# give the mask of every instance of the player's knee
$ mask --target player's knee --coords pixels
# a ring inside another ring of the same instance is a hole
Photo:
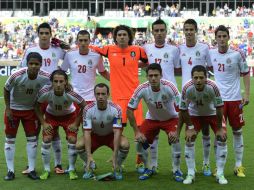
[[[127,138],[122,136],[121,138],[120,147],[120,148],[125,150],[129,150],[130,146],[129,142],[128,142]]]
[[[73,136],[68,136],[68,142],[71,144],[76,144],[77,140],[77,138]]]
[[[239,136],[242,135],[242,129],[233,129],[233,135]]]
[[[46,143],[51,143],[52,141],[52,137],[50,136],[43,136],[43,142]]]
[[[76,143],[76,148],[77,150],[81,150],[85,149],[85,143],[84,145],[83,140],[78,140]]]

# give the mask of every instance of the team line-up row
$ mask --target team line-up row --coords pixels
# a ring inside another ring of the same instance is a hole
[[[238,177],[245,177],[242,161],[243,153],[243,143],[242,128],[244,124],[242,107],[249,103],[250,78],[249,71],[244,54],[240,51],[229,47],[229,30],[221,24],[215,31],[215,39],[217,43],[217,47],[210,49],[208,45],[197,41],[196,36],[198,28],[195,20],[189,19],[185,21],[183,28],[186,39],[186,43],[176,46],[165,43],[167,27],[163,20],[159,19],[152,24],[152,32],[155,42],[151,44],[146,44],[142,47],[132,45],[133,37],[131,29],[124,25],[117,26],[113,32],[113,36],[115,44],[102,47],[90,46],[90,33],[82,29],[77,35],[77,42],[78,48],[67,51],[68,45],[59,40],[54,39],[51,44],[51,29],[48,23],[42,23],[38,28],[39,44],[28,48],[20,64],[22,68],[10,76],[6,82],[4,90],[4,96],[6,108],[4,117],[6,138],[5,147],[5,154],[8,172],[4,180],[11,180],[15,179],[14,168],[15,140],[20,120],[23,125],[27,139],[28,168],[24,172],[32,179],[47,179],[50,174],[50,146],[54,149],[55,165],[55,173],[64,173],[61,164],[61,143],[58,131],[59,126],[63,127],[66,133],[68,144],[69,175],[70,179],[78,179],[75,169],[75,162],[78,153],[86,165],[83,178],[88,179],[93,177],[94,161],[91,153],[104,144],[113,150],[112,161],[113,177],[118,180],[122,179],[122,163],[127,156],[129,149],[129,142],[122,134],[122,127],[127,125],[127,117],[134,130],[137,150],[137,171],[141,173],[139,180],[147,180],[157,171],[158,163],[158,136],[160,129],[165,131],[168,136],[168,140],[172,147],[173,174],[176,181],[191,184],[195,179],[195,139],[198,133],[202,128],[203,154],[204,159],[203,166],[204,175],[212,175],[209,164],[210,142],[209,126],[213,130],[216,136],[215,144],[216,162],[216,179],[219,184],[228,184],[223,171],[227,156],[226,131],[226,120],[228,120],[233,132],[235,157],[236,161],[234,172]],[[185,180],[180,169],[180,161],[181,149],[178,136],[184,123],[186,123],[185,136],[186,134],[185,157],[188,170]],[[39,132],[42,125],[42,140],[41,153],[45,171],[38,178],[35,171],[36,151]],[[109,96],[109,87],[103,83],[95,85],[96,69],[106,79],[110,81],[110,91],[112,102],[108,100]],[[138,67],[146,67],[147,82],[139,85],[138,72]],[[179,94],[174,75],[175,72],[182,72],[182,94]],[[103,66],[101,56],[108,57],[110,64],[110,74]],[[215,82],[207,78],[206,68],[213,69]],[[147,104],[148,110],[145,120],[143,117],[141,99]],[[77,140],[78,125],[83,124],[83,137]],[[241,97],[240,84],[240,76],[243,76],[245,95]],[[65,72],[69,69],[71,74],[71,86]],[[61,69],[57,68],[59,59],[63,59]],[[151,159],[147,159],[150,145]]]

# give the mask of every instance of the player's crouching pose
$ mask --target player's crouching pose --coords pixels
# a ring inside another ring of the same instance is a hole
[[[28,169],[29,171],[28,176],[32,179],[38,179],[34,170],[35,166],[37,147],[37,135],[40,130],[40,125],[36,116],[34,112],[34,104],[36,100],[36,97],[40,89],[46,84],[50,83],[49,77],[49,73],[40,70],[42,63],[42,58],[40,54],[35,52],[30,52],[27,56],[27,68],[23,68],[14,73],[10,76],[6,82],[4,89],[4,98],[6,107],[5,112],[4,118],[6,139],[5,146],[5,154],[8,172],[4,179],[7,180],[11,180],[15,179],[14,168],[15,141],[18,128],[20,121],[22,122],[25,132],[27,139],[27,147],[26,145],[28,160]]]
[[[130,124],[133,127],[137,144],[137,151],[142,157],[145,167],[144,174],[139,177],[140,180],[144,180],[149,178],[153,174],[153,170],[149,169],[148,158],[148,151],[146,150],[153,141],[155,137],[160,133],[160,129],[165,131],[168,136],[169,144],[172,144],[172,157],[173,173],[178,181],[182,181],[182,173],[180,170],[180,144],[177,138],[177,132],[178,115],[175,108],[178,104],[180,97],[179,93],[177,89],[174,84],[169,81],[161,79],[162,77],[162,70],[159,64],[154,63],[149,65],[146,72],[147,74],[148,81],[140,85],[135,91],[132,97],[129,102],[128,107],[127,113]],[[138,104],[142,98],[143,98],[148,107],[148,111],[145,119],[140,127],[137,127],[136,121],[133,112],[134,109],[136,109]]]
[[[87,155],[86,170],[83,176],[84,179],[88,179],[94,176],[93,172],[91,169],[91,164],[93,161],[92,153],[98,148],[104,145],[107,146],[113,150],[112,162],[114,171],[114,176],[116,180],[120,180],[123,178],[121,165],[126,158],[129,151],[129,143],[126,137],[122,136],[122,114],[120,106],[119,106],[108,100],[109,96],[109,88],[105,83],[100,83],[95,86],[94,91],[96,102],[89,104],[85,107],[83,117],[84,117],[83,121],[84,137],[83,135],[85,145],[86,155]],[[77,148],[82,148],[85,146],[77,143]]]
[[[85,105],[85,101],[78,94],[73,91],[71,86],[68,82],[68,77],[64,71],[60,70],[55,70],[51,75],[50,79],[53,85],[43,87],[38,94],[38,98],[35,107],[36,113],[43,127],[43,140],[41,150],[42,158],[44,166],[44,171],[39,178],[44,180],[48,178],[50,174],[50,149],[53,136],[57,133],[57,127],[62,126],[64,129],[67,137],[68,145],[69,172],[69,176],[71,180],[79,178],[78,177],[75,171],[76,152],[75,145],[77,138],[78,127],[80,123],[82,112]],[[46,109],[45,118],[43,114],[40,109],[40,104],[45,102],[49,104]],[[78,105],[80,109],[75,109],[74,102]]]
[[[219,184],[227,184],[228,182],[224,176],[224,167],[226,162],[227,152],[227,146],[226,141],[227,137],[226,132],[226,126],[222,126],[223,110],[223,102],[218,88],[214,81],[207,79],[207,74],[206,69],[203,65],[198,65],[193,67],[192,72],[191,70],[192,79],[184,85],[181,98],[180,108],[181,116],[179,119],[179,123],[184,122],[187,124],[186,131],[185,158],[188,169],[188,174],[186,178],[183,182],[185,184],[190,184],[194,182],[195,176],[195,140],[198,132],[203,129],[202,128],[204,122],[210,125],[216,136],[217,142],[216,160],[217,170],[216,179]]]

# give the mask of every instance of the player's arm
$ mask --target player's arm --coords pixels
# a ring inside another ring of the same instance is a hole
[[[10,107],[10,91],[8,91],[4,86],[4,95],[5,107],[6,105],[5,112],[6,116],[10,122],[11,120],[12,122],[13,117],[12,119],[12,113]]]
[[[85,148],[87,156],[86,170],[87,172],[90,168],[91,161],[92,162],[94,161],[92,156],[91,149],[91,130],[85,130],[84,128],[84,132]]]
[[[82,117],[83,110],[86,105],[86,103],[84,99],[79,105],[78,103],[79,109],[79,111],[76,118],[74,122],[68,126],[68,129],[73,132],[77,132],[78,130],[78,128],[80,124]]]
[[[227,138],[227,137],[226,133],[222,127],[223,113],[223,107],[218,107],[216,108],[217,124],[218,130],[216,134],[217,140],[225,142]]]
[[[245,91],[243,100],[242,105],[247,105],[249,104],[250,90],[250,74],[249,72],[243,76],[243,80]]]
[[[133,109],[128,107],[127,110],[127,116],[131,126],[133,128],[135,136],[135,139],[139,142],[144,143],[146,140],[146,136],[145,138],[144,134],[141,133],[137,125],[136,120],[134,115],[134,111]]]
[[[102,72],[99,72],[102,77],[109,81],[110,81],[110,73],[106,70]]]
[[[113,158],[112,162],[113,160],[113,165],[114,169],[118,169],[116,168],[120,166],[117,166],[117,155],[119,150],[121,135],[122,134],[121,129],[117,128],[113,128],[114,138],[113,144],[114,143],[113,157],[111,158]]]

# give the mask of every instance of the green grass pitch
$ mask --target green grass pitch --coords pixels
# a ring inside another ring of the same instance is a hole
[[[20,173],[27,166],[26,145],[26,141],[22,127],[20,126],[16,141],[15,168],[16,179],[13,181],[4,181],[3,178],[7,172],[4,154],[4,143],[5,139],[4,132],[3,116],[5,107],[3,97],[3,91],[0,92],[0,109],[2,113],[0,119],[1,126],[0,137],[0,190],[64,190],[82,190],[80,189],[91,190],[95,189],[98,190],[152,190],[154,189],[161,190],[165,189],[170,190],[180,190],[182,189],[199,190],[213,189],[218,190],[222,189],[239,190],[251,190],[254,185],[254,137],[254,119],[253,115],[254,109],[254,89],[251,88],[250,104],[244,108],[244,113],[246,124],[243,130],[245,147],[244,152],[243,164],[246,169],[246,178],[238,178],[233,174],[234,164],[234,157],[232,139],[232,130],[228,127],[228,156],[225,171],[225,177],[230,181],[228,185],[222,186],[216,183],[214,177],[204,177],[201,172],[202,162],[202,147],[200,139],[201,135],[199,134],[196,144],[196,165],[197,171],[195,184],[189,185],[185,185],[176,182],[172,179],[171,168],[171,147],[168,145],[166,136],[164,132],[160,132],[159,145],[159,173],[146,181],[138,181],[138,175],[135,170],[135,157],[134,134],[130,126],[125,127],[124,134],[129,139],[131,146],[129,154],[125,164],[124,180],[120,181],[106,182],[101,182],[90,180],[82,180],[83,169],[81,160],[78,158],[76,165],[77,172],[79,176],[79,180],[70,181],[68,175],[57,175],[52,172],[50,178],[45,181],[38,180],[33,181]],[[102,147],[95,152],[94,157],[98,167],[97,174],[102,174],[111,171],[111,164],[106,162],[111,156],[111,151],[106,147]],[[66,167],[68,163],[67,158],[67,145],[63,130],[61,130],[62,148],[63,146],[62,157],[63,166]],[[43,170],[40,152],[41,142],[41,136],[38,151],[36,171],[40,174]],[[184,158],[184,139],[182,134],[181,138],[182,150],[181,170],[186,174],[186,166]],[[213,146],[211,146],[211,150],[210,163],[213,170],[215,166]],[[0,77],[0,87],[2,90],[7,77]],[[178,76],[177,81],[180,87],[181,80]],[[53,154],[51,160],[51,167],[53,170]],[[103,82],[102,78],[98,77],[97,82]],[[141,81],[145,81],[145,77],[140,77]],[[252,85],[254,81],[252,77],[251,81]],[[212,141],[213,143],[213,135],[211,132]]]

